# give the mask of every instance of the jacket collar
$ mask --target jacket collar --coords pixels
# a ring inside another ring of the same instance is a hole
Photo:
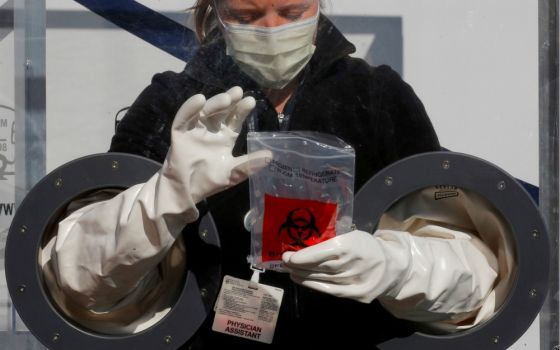
[[[240,86],[246,90],[260,90],[257,84],[239,69],[230,56],[225,55],[225,42],[217,28],[210,35],[210,42],[199,48],[193,59],[185,66],[185,73],[192,78],[202,83],[223,91],[233,86]],[[306,70],[306,75],[305,79],[309,82],[320,78],[325,71],[340,59],[354,52],[355,48],[332,23],[326,16],[321,15],[319,20],[315,53],[310,61]]]

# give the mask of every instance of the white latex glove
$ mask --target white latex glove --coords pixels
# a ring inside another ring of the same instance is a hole
[[[282,258],[285,266],[289,271],[293,281],[307,287],[335,296],[353,299],[367,304],[376,298],[396,304],[401,299],[405,305],[398,305],[407,310],[407,319],[424,322],[444,320],[457,315],[471,312],[480,307],[492,288],[496,273],[494,269],[495,261],[488,261],[486,257],[472,241],[477,238],[449,229],[452,239],[413,236],[406,232],[381,230],[374,235],[361,231],[350,232],[296,252],[285,252]]]
[[[248,156],[232,157],[232,150],[240,129],[245,118],[255,106],[255,101],[253,97],[242,98],[243,92],[240,87],[234,87],[226,92],[215,96],[208,100],[202,95],[196,95],[187,100],[178,111],[172,126],[171,145],[162,168],[160,182],[158,189],[162,193],[157,197],[163,200],[162,206],[169,202],[179,205],[178,212],[188,214],[184,222],[191,222],[196,220],[198,216],[195,205],[199,201],[209,196],[243,181],[248,177],[249,167]]]
[[[109,200],[90,205],[76,211],[59,223],[56,241],[52,254],[52,270],[63,293],[75,303],[84,307],[105,310],[117,302],[123,306],[123,299],[131,293],[145,276],[157,266],[186,224],[194,221],[199,217],[195,204],[208,196],[245,180],[249,172],[247,156],[233,157],[231,152],[244,119],[255,106],[255,100],[251,97],[243,98],[242,88],[235,87],[224,93],[217,95],[207,100],[203,95],[196,95],[190,98],[181,106],[174,119],[171,135],[171,146],[161,170],[145,183],[131,187]]]

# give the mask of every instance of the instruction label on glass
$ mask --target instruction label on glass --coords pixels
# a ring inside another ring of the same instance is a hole
[[[215,308],[216,313],[212,328],[215,331],[252,340],[270,344],[272,342],[282,299],[284,291],[280,288],[265,285],[236,278],[229,276],[225,276],[222,286]]]

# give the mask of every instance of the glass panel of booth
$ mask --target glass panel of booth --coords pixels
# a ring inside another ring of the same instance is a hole
[[[0,0],[0,348],[19,349],[41,349],[14,313],[7,290],[4,274],[4,247],[14,207],[37,180],[60,165],[82,156],[107,151],[115,125],[156,73],[169,70],[180,72],[196,47],[188,8],[194,4],[194,0],[151,0],[125,1],[51,0],[47,2],[24,0]],[[323,11],[356,47],[355,57],[363,58],[373,65],[388,64],[410,84],[425,106],[442,146],[450,150],[475,155],[496,164],[517,178],[534,185],[539,183],[539,7],[535,2],[503,0],[490,3],[483,0],[450,2],[445,0],[355,0],[343,2],[324,0]],[[536,348],[541,347],[538,320],[512,349]],[[43,33],[39,27],[42,21],[29,20],[42,11],[45,19]],[[45,51],[36,50],[41,32],[47,45]],[[22,11],[16,21],[14,8]]]
[[[11,309],[4,271],[4,250],[11,218],[13,214],[14,198],[14,167],[13,163],[14,157],[14,146],[10,135],[6,138],[5,132],[10,128],[8,124],[13,125],[14,119],[13,89],[6,89],[4,88],[14,86],[2,84],[0,88],[0,124],[6,123],[2,128],[3,135],[1,137],[3,145],[6,145],[6,151],[1,152],[2,167],[5,174],[0,181],[0,196],[1,206],[6,209],[0,216],[0,324],[0,332],[6,332],[9,327],[11,317]],[[5,63],[0,66],[0,76],[5,77],[13,77],[13,55],[11,50],[7,50],[10,44],[13,46],[13,38],[5,37],[0,42],[0,60]],[[0,36],[5,33],[0,32]],[[0,31],[4,31],[3,27]]]
[[[0,1],[0,75],[1,79],[0,88],[0,169],[0,205],[7,210],[0,213],[0,348],[8,343],[8,333],[12,328],[12,310],[5,277],[4,264],[5,246],[8,230],[13,213],[15,196],[14,191],[14,159],[15,155],[14,136],[9,130],[14,126],[15,116],[14,65],[14,40],[12,3],[8,1]]]
[[[45,114],[44,97],[44,60],[44,38],[45,24],[43,19],[45,14],[44,3],[38,1],[33,5],[28,2],[7,0],[9,1],[0,1],[0,164],[0,205],[2,209],[0,216],[0,347],[12,349],[40,349],[44,348],[27,330],[18,318],[10,300],[6,282],[4,265],[5,249],[8,231],[16,206],[17,187],[22,188],[15,178],[16,138],[16,119],[24,121],[27,115],[35,118],[37,126],[41,129],[41,117]],[[44,148],[43,141],[37,151],[28,157],[40,159]],[[35,164],[40,177],[43,172],[40,161]],[[30,142],[27,144],[36,146],[38,142]],[[28,169],[25,164],[21,169]],[[32,16],[34,21],[28,21]],[[20,128],[25,130],[25,124]],[[24,191],[19,191],[22,196]],[[30,168],[29,174],[33,172]]]

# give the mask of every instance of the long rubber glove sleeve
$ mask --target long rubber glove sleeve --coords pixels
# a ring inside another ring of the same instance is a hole
[[[243,98],[243,91],[238,86],[207,100],[203,95],[196,95],[187,100],[179,110],[173,122],[171,134],[171,146],[161,170],[145,183],[131,187],[109,200],[87,206],[73,213],[59,224],[57,240],[51,255],[58,284],[65,294],[77,304],[90,309],[102,310],[110,307],[132,292],[145,276],[152,271],[163,258],[185,225],[196,220],[199,216],[195,204],[206,197],[239,183],[248,177],[248,156],[233,157],[231,152],[244,119],[256,104],[252,97]]]
[[[448,321],[459,322],[474,315],[490,296],[496,281],[498,265],[495,255],[475,236],[442,227],[428,225],[421,229],[427,236],[413,236],[408,233],[393,231],[378,231],[375,235],[383,246],[394,245],[405,251],[408,247],[410,263],[407,270],[398,283],[382,295],[379,300],[391,313],[400,318],[421,322],[431,322]],[[435,231],[439,235],[449,235],[452,239],[433,237]],[[421,235],[422,231],[415,234]]]
[[[422,230],[426,230],[426,236],[414,236],[407,232],[380,230],[373,235],[362,231],[355,231],[341,235],[319,244],[296,252],[288,252],[283,254],[283,262],[290,272],[292,279],[299,284],[335,296],[353,299],[367,304],[378,297],[386,308],[398,317],[421,322],[433,322],[466,317],[481,306],[491,291],[496,277],[497,262],[490,251],[477,238],[467,234],[438,227],[425,226]],[[445,235],[450,238],[440,238],[435,236]]]

